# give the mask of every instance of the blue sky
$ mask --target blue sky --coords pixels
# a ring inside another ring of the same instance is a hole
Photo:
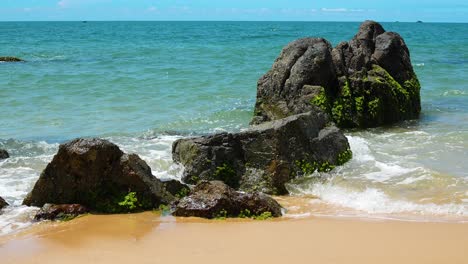
[[[430,0],[393,0],[389,1],[371,0],[354,1],[356,0],[340,1],[329,0],[323,1],[301,0],[184,0],[46,0],[0,0],[0,21],[57,20],[235,20],[322,21],[361,21],[367,19],[371,19],[379,21],[415,21],[420,20],[428,22],[468,22],[468,0],[453,0],[436,1]]]

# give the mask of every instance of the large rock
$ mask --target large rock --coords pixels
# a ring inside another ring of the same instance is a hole
[[[45,203],[60,204],[80,204],[96,212],[113,213],[157,208],[161,204],[168,204],[174,199],[173,195],[166,191],[163,183],[152,175],[150,167],[135,154],[125,154],[114,144],[106,140],[98,139],[77,139],[61,145],[58,152],[40,176],[33,189],[23,201],[25,205],[42,207]]]
[[[243,193],[236,191],[220,181],[202,181],[192,190],[192,194],[180,200],[177,205],[173,214],[176,216],[183,216],[188,217],[190,216],[208,218],[240,217],[252,217],[265,216],[278,217],[282,215],[281,210],[281,206],[272,198],[264,194],[258,193]]]
[[[0,160],[9,158],[9,154],[6,150],[0,149]]]
[[[1,57],[0,55],[0,62],[19,62],[23,61],[23,60],[16,57]]]
[[[188,183],[195,184],[201,180],[220,180],[226,183],[231,187],[245,191],[259,191],[271,194],[287,194],[285,183],[299,176],[312,173],[317,170],[326,171],[349,160],[352,156],[346,137],[331,123],[326,114],[320,111],[315,111],[289,117],[279,120],[252,127],[247,131],[239,133],[223,133],[210,136],[177,140],[173,146],[173,160],[185,166],[183,180]]]
[[[0,210],[9,205],[1,196],[0,198]]]
[[[70,220],[78,216],[89,212],[88,208],[79,204],[62,204],[58,205],[52,204],[45,204],[37,213],[34,218],[36,221],[45,220],[61,220],[63,221]]]
[[[401,36],[393,32],[386,32],[380,24],[372,21],[365,21],[360,27],[358,32],[351,41],[341,43],[332,49],[329,43],[322,39],[309,38],[296,40],[285,47],[273,65],[271,70],[259,80],[257,88],[257,98],[254,117],[251,123],[256,124],[312,110],[317,107],[329,114],[335,123],[340,127],[348,128],[357,127],[374,127],[393,123],[403,120],[418,118],[421,109],[420,102],[420,85],[411,63],[409,50]]]
[[[257,89],[257,99],[255,107],[255,115],[252,124],[258,124],[266,121],[277,120],[291,115],[303,113],[314,109],[310,102],[319,87],[334,87],[338,84],[334,68],[331,54],[332,50],[331,44],[324,39],[304,38],[295,41],[286,46],[276,60],[269,72],[259,79]]]

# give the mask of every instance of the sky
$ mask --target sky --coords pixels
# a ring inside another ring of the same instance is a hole
[[[392,0],[388,1],[376,0],[351,0],[343,1],[327,0],[323,1],[303,0],[166,0],[0,0],[0,21],[30,21],[107,20],[203,20],[270,21],[361,21],[367,19],[371,19],[382,22],[389,21],[413,22],[420,20],[426,22],[468,22],[468,0],[446,0],[442,1],[428,0]]]

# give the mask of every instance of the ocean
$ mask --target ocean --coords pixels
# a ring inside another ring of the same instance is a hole
[[[139,154],[148,164],[157,178],[180,178],[183,169],[172,162],[171,145],[178,138],[225,131],[232,132],[246,129],[253,114],[257,81],[271,66],[284,45],[300,37],[325,37],[334,46],[353,37],[361,23],[353,22],[90,22],[0,22],[0,56],[17,56],[28,61],[23,63],[0,63],[0,147],[9,151],[12,158],[0,162],[0,195],[11,204],[0,216],[0,234],[14,232],[31,225],[36,208],[24,207],[20,204],[62,142],[78,137],[103,137],[119,145],[125,151]],[[413,65],[421,83],[422,114],[420,119],[375,129],[346,131],[354,156],[349,163],[326,174],[327,181],[317,181],[313,176],[290,185],[291,199],[298,198],[301,202],[288,202],[286,217],[320,216],[398,219],[414,221],[468,221],[468,24],[420,23],[382,23],[386,30],[400,33],[409,47]]]

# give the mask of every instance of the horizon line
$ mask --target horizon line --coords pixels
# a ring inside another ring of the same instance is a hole
[[[468,22],[440,21],[423,21],[419,20],[413,21],[397,21],[399,20],[391,21],[386,20],[384,21],[380,21],[372,19],[358,20],[339,21],[333,20],[143,20],[145,19],[139,20],[89,20],[83,19],[81,20],[0,20],[0,23],[11,22],[320,22],[343,23],[351,23],[362,22],[367,20],[371,20],[375,21],[379,23],[443,23],[460,24],[464,24],[468,23]]]

